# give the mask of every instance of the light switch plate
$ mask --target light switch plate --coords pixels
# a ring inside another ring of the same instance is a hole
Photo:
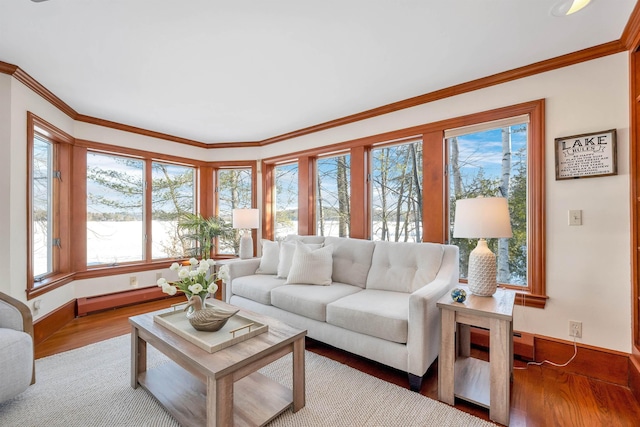
[[[582,211],[580,210],[569,210],[569,220],[568,222],[570,226],[578,226],[582,225]]]

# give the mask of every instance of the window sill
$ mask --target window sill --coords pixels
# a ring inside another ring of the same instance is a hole
[[[62,273],[48,277],[41,281],[37,282],[33,282],[32,288],[27,290],[27,300],[30,300],[53,290],[73,281],[75,278],[75,273]]]

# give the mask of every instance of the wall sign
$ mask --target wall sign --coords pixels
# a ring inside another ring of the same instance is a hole
[[[555,139],[555,156],[556,180],[571,179],[587,177],[595,177],[613,175],[617,175],[616,129],[599,132],[565,137]]]

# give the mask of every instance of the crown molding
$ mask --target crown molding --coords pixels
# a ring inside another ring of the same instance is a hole
[[[17,66],[0,61],[0,72],[2,73],[11,75],[30,89],[41,96],[50,103],[73,119],[77,117],[78,113],[71,107],[50,91],[27,73]]]
[[[119,130],[174,142],[206,149],[217,148],[245,148],[259,146],[259,142],[232,142],[206,143],[146,129],[107,120],[80,114],[75,118],[78,121]]]
[[[637,2],[635,6],[627,23],[620,39],[623,44],[627,50],[635,51],[640,45],[640,2]]]
[[[621,41],[617,40],[561,56],[542,61],[460,84],[379,107],[359,113],[298,130],[261,141],[261,145],[266,145],[352,123],[446,98],[500,84],[560,68],[622,52],[626,50],[625,46]]]

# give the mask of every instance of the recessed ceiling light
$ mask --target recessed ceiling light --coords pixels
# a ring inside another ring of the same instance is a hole
[[[577,12],[581,10],[589,4],[592,0],[563,0],[556,3],[552,8],[550,13],[554,16],[561,17],[567,16]]]

